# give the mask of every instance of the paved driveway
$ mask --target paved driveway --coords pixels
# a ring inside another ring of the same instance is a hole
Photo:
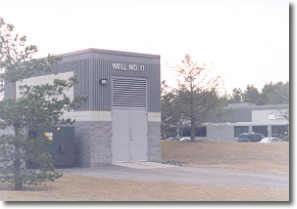
[[[63,172],[75,175],[98,177],[138,181],[170,182],[182,184],[226,185],[249,186],[271,187],[278,188],[289,188],[289,177],[285,175],[280,176],[276,175],[262,174],[238,171],[234,171],[215,168],[195,168],[174,166],[163,164],[146,162],[148,163],[121,163],[114,165],[97,168],[80,168],[64,169]]]

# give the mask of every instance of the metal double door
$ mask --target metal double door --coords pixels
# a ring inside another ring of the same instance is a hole
[[[112,162],[123,162],[144,161],[148,161],[147,150],[148,147],[147,142],[147,113],[145,108],[113,108],[112,113]]]

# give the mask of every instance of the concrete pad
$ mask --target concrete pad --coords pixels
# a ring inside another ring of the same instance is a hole
[[[175,166],[163,164],[166,166],[173,166],[166,168],[156,168],[156,166],[162,166],[162,164],[148,164],[144,163],[127,163],[126,165],[134,166],[134,168],[122,166],[114,165],[95,168],[79,168],[63,169],[64,172],[69,174],[81,176],[89,176],[102,178],[106,178],[137,181],[144,182],[168,182],[180,184],[204,185],[231,186],[252,186],[276,188],[289,188],[289,175],[273,175],[230,170],[214,168],[195,168]]]
[[[176,166],[168,164],[164,164],[155,162],[116,162],[118,163],[113,163],[113,165],[118,166],[130,168],[137,169],[149,169],[166,168],[171,168],[176,167]]]

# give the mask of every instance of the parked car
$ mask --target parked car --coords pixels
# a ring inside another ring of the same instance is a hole
[[[261,134],[255,133],[251,132],[253,133],[244,133],[240,134],[240,136],[238,138],[238,142],[258,142],[260,141],[265,137]]]
[[[191,141],[191,138],[189,136],[185,136],[181,138],[180,137],[179,141]]]
[[[265,144],[276,142],[282,142],[284,141],[280,138],[276,137],[266,137],[262,139],[261,140],[259,143],[267,143]]]

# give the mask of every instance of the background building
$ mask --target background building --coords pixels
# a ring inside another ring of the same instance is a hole
[[[241,103],[239,104],[231,104],[224,108],[223,112],[218,115],[214,116],[210,116],[207,123],[203,123],[201,129],[205,130],[203,132],[197,133],[199,139],[205,139],[217,141],[235,141],[241,133],[250,132],[254,132],[262,134],[267,137],[277,137],[287,135],[289,130],[289,122],[287,116],[289,112],[289,104],[269,105],[257,105],[245,103]]]

